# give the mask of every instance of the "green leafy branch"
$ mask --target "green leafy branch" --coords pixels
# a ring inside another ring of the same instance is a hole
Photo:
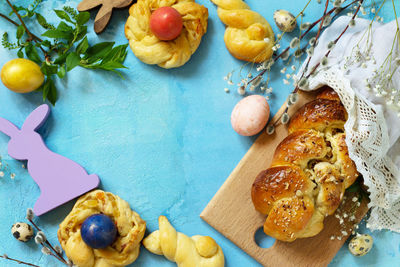
[[[42,0],[35,0],[27,7],[12,5],[9,0],[6,0],[12,11],[7,15],[0,13],[0,17],[5,19],[17,27],[15,35],[16,42],[10,42],[8,32],[3,33],[1,43],[3,47],[12,50],[17,50],[17,56],[21,58],[25,57],[35,62],[41,66],[41,70],[46,77],[45,81],[38,91],[42,91],[44,101],[47,100],[55,106],[58,97],[57,90],[55,83],[56,78],[64,78],[67,72],[78,66],[89,69],[99,69],[113,72],[123,77],[118,69],[126,68],[123,64],[127,54],[127,48],[128,44],[116,46],[114,42],[102,42],[94,45],[90,45],[87,38],[87,28],[86,24],[90,18],[89,12],[78,12],[74,9],[65,5],[62,10],[55,9],[54,12],[61,21],[56,26],[47,22],[44,16],[37,12],[36,10]],[[29,30],[24,22],[24,19],[31,19],[37,22],[45,31],[40,35],[43,39],[34,34]],[[11,16],[16,16],[20,23],[13,20]]]

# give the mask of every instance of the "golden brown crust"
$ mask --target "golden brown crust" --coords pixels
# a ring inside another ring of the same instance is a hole
[[[289,198],[282,199],[276,202],[273,208],[269,214],[264,224],[264,232],[277,239],[284,241],[291,241],[295,240],[298,236],[297,235],[301,230],[305,228],[311,219],[314,213],[314,205],[312,200],[308,197],[300,198],[296,197],[287,199]]]
[[[328,86],[324,86],[319,89],[320,91],[320,92],[317,96],[317,98],[326,99],[331,100],[340,101],[340,99],[337,93]]]
[[[340,102],[337,94],[329,88],[323,88],[317,99],[306,104],[295,113],[289,125],[289,134],[276,148],[270,168],[261,172],[256,178],[252,188],[252,198],[255,209],[267,216],[264,226],[264,233],[283,241],[293,241],[297,238],[303,238],[313,236],[319,233],[323,227],[323,221],[326,216],[333,214],[341,202],[346,188],[350,186],[358,176],[354,162],[350,159],[345,141],[344,126],[347,116],[345,109]]]
[[[288,128],[289,134],[299,130],[304,129],[314,129],[323,132],[327,128],[343,128],[344,124],[347,119],[347,113],[345,109],[341,103],[337,101],[319,98],[312,101],[306,104],[296,112],[290,121]]]
[[[272,47],[274,46],[275,37],[271,27],[265,18],[258,13],[251,10],[247,4],[241,0],[212,0],[212,2],[218,6],[218,15],[221,20],[227,27],[224,36],[225,45],[230,53],[237,59],[252,62],[260,63],[270,59],[273,53]]]
[[[301,130],[292,133],[285,138],[278,146],[275,151],[271,166],[279,166],[286,163],[293,163],[302,167],[305,168],[308,162],[312,159],[317,159],[324,158],[328,152],[328,148],[325,141],[323,136],[320,132],[313,130]]]
[[[298,190],[310,195],[314,187],[314,185],[301,169],[294,165],[292,166],[287,166],[273,167],[263,171],[258,175],[252,187],[252,199],[256,210],[264,214],[268,214],[273,206],[274,202],[284,198],[295,197]]]
[[[128,203],[117,196],[111,193],[100,190],[94,190],[80,197],[69,214],[60,225],[58,232],[58,239],[68,258],[76,265],[80,267],[94,267],[99,266],[106,267],[125,266],[135,261],[139,254],[140,243],[143,238],[146,228],[146,224],[137,213],[131,210]],[[94,249],[88,246],[82,239],[80,233],[80,227],[87,217],[101,213],[109,216],[116,224],[118,231],[118,236],[112,245],[103,249]]]
[[[203,6],[196,3],[192,0],[174,0],[170,1],[148,0],[139,0],[129,8],[129,16],[125,25],[125,35],[129,42],[131,49],[138,59],[147,64],[156,64],[161,67],[166,69],[179,67],[185,64],[196,50],[200,44],[202,37],[207,32],[208,18],[208,9]],[[163,41],[157,38],[150,30],[150,17],[153,11],[162,6],[170,6],[174,8],[181,14],[183,22],[183,28],[181,33],[176,39],[169,41]]]

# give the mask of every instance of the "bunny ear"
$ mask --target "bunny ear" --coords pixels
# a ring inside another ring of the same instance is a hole
[[[24,123],[22,127],[22,130],[30,130],[34,131],[41,127],[44,123],[48,116],[50,112],[50,108],[47,104],[43,104],[37,108],[33,111],[31,113],[27,118]]]
[[[19,130],[14,124],[9,121],[5,119],[0,117],[0,131],[4,133],[10,137],[14,136]]]

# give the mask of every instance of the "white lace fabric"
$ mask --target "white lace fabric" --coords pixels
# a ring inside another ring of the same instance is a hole
[[[375,93],[367,91],[364,80],[372,75],[373,69],[379,67],[391,49],[396,28],[394,22],[386,24],[374,24],[371,54],[376,60],[376,64],[370,62],[367,67],[360,64],[345,67],[347,56],[351,56],[353,47],[357,44],[371,21],[357,18],[355,27],[349,29],[336,45],[328,59],[328,66],[322,69],[313,77],[309,78],[309,86],[310,90],[316,89],[325,84],[334,89],[339,95],[344,106],[348,113],[348,120],[345,125],[346,139],[350,155],[362,176],[370,194],[370,203],[371,213],[366,226],[372,230],[386,229],[400,232],[400,173],[398,167],[400,163],[400,119],[397,115],[397,111],[388,107],[382,98],[376,97]],[[350,18],[346,17],[340,17],[324,31],[316,47],[310,63],[310,67],[320,61],[327,51],[327,44],[339,35],[347,24]],[[400,75],[398,70],[394,76],[394,81],[400,81]],[[400,84],[395,82],[394,86],[396,90],[400,90]],[[299,73],[300,74],[305,66],[305,62]]]

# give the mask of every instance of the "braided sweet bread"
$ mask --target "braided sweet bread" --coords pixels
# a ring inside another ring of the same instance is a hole
[[[345,141],[344,125],[347,119],[347,114],[337,94],[331,89],[327,87],[319,94],[315,100],[306,104],[295,113],[288,126],[289,135],[277,146],[270,168],[261,172],[254,181],[252,188],[252,199],[256,210],[268,216],[263,226],[265,233],[279,240],[292,242],[297,238],[311,237],[319,233],[323,227],[323,221],[326,216],[333,214],[340,204],[346,188],[353,184],[359,175],[354,162],[350,159]]]
[[[157,230],[152,233],[143,240],[143,244],[147,250],[155,254],[164,255],[169,260],[177,263],[177,266],[184,267],[224,267],[224,255],[221,248],[219,246],[211,237],[198,235],[189,237],[182,233],[176,231],[171,225],[165,216],[159,216],[159,230]]]
[[[252,11],[248,5],[241,0],[210,0],[218,6],[218,15],[222,22],[227,26],[224,37],[225,44],[230,53],[236,58],[242,60],[252,62],[262,62],[271,58],[273,52],[272,48],[275,40],[273,31],[266,19],[256,12]]]
[[[138,0],[136,4],[132,5],[129,10],[129,16],[125,25],[125,33],[126,37],[129,41],[130,46],[134,54],[142,61],[147,64],[155,64],[166,69],[179,67],[183,65],[189,60],[191,56],[197,49],[201,41],[202,36],[206,33],[207,29],[208,11],[205,7],[194,2],[194,0]],[[161,7],[169,6],[174,8],[181,14],[183,22],[183,28],[181,33],[176,39],[169,41],[163,41],[157,38],[150,30],[150,17],[153,11]]]
[[[140,243],[145,233],[146,225],[137,213],[131,210],[128,203],[112,193],[106,192],[99,190],[95,190],[80,197],[69,214],[60,225],[58,232],[58,239],[68,258],[76,265],[80,267],[116,267],[125,266],[135,261],[139,254]],[[94,249],[88,246],[81,238],[80,229],[81,224],[91,215],[102,213],[114,220],[118,230],[118,234],[116,239],[112,245],[104,249]]]

